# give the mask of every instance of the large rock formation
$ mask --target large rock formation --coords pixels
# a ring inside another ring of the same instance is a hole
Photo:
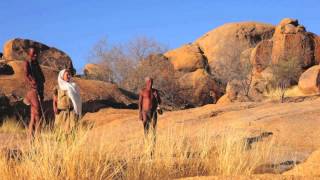
[[[281,60],[285,60],[298,59],[301,63],[302,67],[306,68],[314,65],[314,42],[311,34],[306,31],[305,27],[299,25],[298,20],[286,18],[282,20],[276,28],[273,38],[272,58],[272,62],[275,64]]]
[[[314,51],[315,55],[314,53],[315,59],[315,63],[318,64],[320,63],[320,37],[318,36],[314,36],[315,48],[315,53]]]
[[[215,103],[218,98],[219,96],[220,98],[219,90],[216,81],[203,69],[199,69],[193,72],[183,74],[179,79],[181,97],[184,97],[185,101],[189,103],[190,105],[194,106],[198,106],[210,103]]]
[[[284,18],[279,24],[276,28],[272,39],[268,40],[261,41],[253,50],[251,54],[250,60],[253,66],[254,74],[254,78],[253,89],[259,86],[259,92],[263,93],[268,85],[268,80],[272,78],[273,76],[271,69],[271,65],[277,64],[281,61],[298,61],[302,69],[306,69],[316,64],[319,64],[319,60],[320,44],[319,39],[316,35],[306,31],[304,27],[298,23],[298,20],[288,18]],[[302,91],[306,93],[313,93],[318,92],[314,89],[317,87],[315,78],[317,78],[314,70],[310,70],[300,78],[299,86]]]
[[[273,36],[271,40],[265,41],[260,42],[253,50],[250,58],[256,72],[260,73],[267,68],[272,64],[276,64],[280,61],[285,61],[296,60],[300,62],[302,68],[305,69],[314,65],[319,61],[318,52],[320,48],[317,44],[319,41],[318,37],[311,33],[306,31],[304,27],[298,23],[298,20],[288,18],[284,18],[279,24],[276,28]]]
[[[88,63],[90,64],[86,64],[83,70],[84,74],[84,76],[88,79],[100,80],[108,82],[112,82],[112,75],[113,71],[108,68],[104,66],[96,64]]]
[[[28,49],[32,47],[36,49],[36,50],[39,54],[39,59],[40,64],[44,66],[49,67],[55,70],[60,70],[65,68],[69,68],[73,70],[74,70],[71,58],[65,53],[53,47],[50,47],[44,44],[34,41],[26,39],[21,39],[17,38],[12,40],[7,41],[4,45],[3,54],[4,59],[9,60],[19,60],[23,61],[23,60],[27,59],[27,55]]]
[[[265,40],[258,43],[258,44],[252,51],[250,58],[250,60],[254,68],[254,71],[257,72],[261,72],[265,69],[270,65],[272,60],[271,57],[273,41],[269,40]]]
[[[170,61],[173,65],[175,70],[181,71],[184,72],[192,72],[198,69],[202,69],[205,68],[207,61],[201,50],[197,45],[191,44],[186,44],[188,45],[183,45],[182,47],[169,51],[168,52],[164,54]]]
[[[215,29],[207,33],[194,42],[194,44],[197,44],[203,52],[206,57],[211,68],[214,70],[217,62],[220,61],[235,61],[239,60],[240,54],[245,50],[249,48],[255,47],[260,41],[270,39],[274,32],[274,26],[267,24],[251,22],[243,22],[239,23],[232,23],[226,24]]]
[[[215,102],[220,96],[220,91],[215,80],[210,73],[207,60],[200,48],[196,45],[192,44],[188,44],[179,48],[169,51],[163,55],[170,61],[174,68],[174,70],[178,72],[177,75],[180,91],[180,95],[184,100],[186,104],[193,106],[197,106]]]
[[[266,40],[271,38],[275,28],[271,25],[252,22],[243,22],[241,23],[232,23],[221,26],[209,32],[194,42],[168,52],[164,54],[174,66],[175,70],[180,72],[183,74],[180,80],[180,84],[184,87],[189,90],[189,95],[197,105],[201,105],[214,102],[222,95],[224,87],[218,87],[222,85],[217,83],[220,77],[214,77],[215,71],[219,71],[219,69],[224,62],[230,62],[237,61],[238,65],[242,61],[247,61],[250,57],[251,52],[253,47],[262,40]]]
[[[320,86],[320,65],[315,65],[304,72],[300,77],[299,81],[298,86],[301,91],[306,94],[315,94],[320,92],[319,90]]]
[[[261,100],[264,91],[270,87],[269,81],[273,76],[271,69],[271,65],[283,61],[298,60],[302,69],[306,69],[320,62],[320,38],[316,35],[309,32],[301,25],[295,19],[285,18],[276,26],[260,23],[251,22],[231,23],[221,26],[207,33],[192,43],[170,51],[165,54],[174,66],[176,70],[187,74],[199,69],[206,71],[209,76],[222,82],[222,92],[225,92],[227,84],[230,78],[230,73],[234,73],[234,69],[249,61],[253,67],[253,74],[250,95],[252,100]],[[224,97],[224,102],[231,102],[238,98],[227,99],[228,95]],[[187,85],[189,82],[182,80]]]

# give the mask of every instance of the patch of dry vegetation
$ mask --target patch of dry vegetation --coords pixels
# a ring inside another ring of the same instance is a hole
[[[245,140],[248,135],[247,133],[239,134],[232,130],[224,131],[220,137],[216,138],[208,136],[208,131],[204,127],[200,136],[191,139],[186,137],[186,130],[178,132],[176,128],[171,128],[165,132],[158,135],[155,147],[152,145],[151,141],[140,139],[124,142],[119,141],[115,139],[106,139],[102,136],[94,140],[92,134],[94,130],[80,129],[75,133],[67,137],[61,135],[61,133],[53,132],[45,132],[39,137],[35,141],[32,145],[22,151],[16,156],[8,157],[3,153],[0,159],[0,176],[5,179],[118,179],[166,179],[195,176],[212,175],[249,175],[254,173],[254,169],[272,157],[271,148],[273,144],[272,140],[259,142],[249,148]],[[154,152],[152,156],[150,152]]]
[[[24,127],[22,122],[20,121],[18,121],[14,118],[6,118],[2,123],[0,127],[0,133],[17,133],[22,132],[24,131]]]

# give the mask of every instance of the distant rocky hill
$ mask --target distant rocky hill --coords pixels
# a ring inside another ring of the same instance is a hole
[[[251,99],[257,99],[261,100],[262,93],[266,88],[266,80],[270,75],[270,66],[281,61],[285,61],[298,58],[304,71],[314,65],[320,64],[320,38],[315,34],[307,31],[303,25],[299,24],[298,20],[285,18],[276,26],[254,22],[229,23],[221,26],[205,34],[194,42],[173,50],[168,51],[165,55],[175,67],[176,71],[183,72],[186,76],[194,75],[193,80],[199,83],[193,89],[191,96],[196,97],[202,94],[209,94],[210,91],[214,91],[216,95],[216,99],[219,99],[221,94],[226,94],[226,84],[222,84],[222,87],[216,88],[213,85],[223,78],[216,75],[218,71],[226,71],[231,73],[232,67],[227,66],[234,64],[240,64],[248,60],[253,67],[254,74],[253,81],[251,88]],[[222,98],[229,102],[237,101],[241,98],[235,96],[227,97]],[[204,79],[193,74],[201,71],[209,78]],[[232,86],[238,83],[233,83],[228,86],[235,91],[240,91],[239,89]],[[200,98],[196,98],[201,102],[195,102],[200,104],[206,101]],[[188,80],[180,82],[187,85]],[[233,94],[240,94],[240,92],[233,92]]]

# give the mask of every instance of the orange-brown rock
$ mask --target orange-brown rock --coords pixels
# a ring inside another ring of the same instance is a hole
[[[170,61],[173,65],[175,70],[186,72],[190,72],[194,71],[198,69],[204,68],[206,61],[205,57],[204,57],[202,52],[198,46],[193,44],[188,44],[179,48],[169,51],[168,52],[164,54]]]
[[[245,50],[240,54],[240,63],[243,64],[250,63],[250,60],[251,54],[254,48],[250,48]]]
[[[111,76],[112,78],[112,73],[110,69],[101,65],[89,63],[90,64],[86,64],[83,70],[85,77],[89,79],[101,80],[103,81],[110,82],[112,81]]]
[[[199,69],[194,72],[184,74],[179,80],[179,83],[182,90],[181,92],[183,97],[186,97],[185,101],[189,101],[189,105],[190,104],[197,106],[216,102],[217,98],[220,97],[219,90],[217,86],[216,81],[203,69]]]
[[[319,93],[320,77],[320,65],[316,65],[308,69],[300,76],[298,86],[301,91],[306,94],[312,94]]]
[[[300,26],[297,20],[287,18],[282,20],[276,28],[275,32],[272,39],[273,41],[272,56],[271,54],[272,59],[272,63],[276,64],[277,63],[282,60],[297,59],[301,61],[302,67],[306,68],[314,65],[314,43],[311,34],[307,32],[303,26]]]
[[[315,46],[314,56],[315,58],[315,64],[320,64],[320,36],[314,36]]]
[[[267,24],[252,22],[242,22],[238,23],[229,23],[219,27],[207,33],[195,41],[194,44],[197,44],[201,49],[206,57],[211,68],[215,70],[215,65],[217,61],[239,60],[240,54],[245,50],[249,48],[255,47],[260,41],[272,38],[274,31],[274,26]]]
[[[227,104],[233,102],[241,102],[250,101],[249,95],[248,86],[251,84],[247,84],[247,82],[243,80],[233,80],[229,82],[228,83],[226,87],[226,93],[220,98],[223,98],[218,100],[218,104],[222,105],[223,104]],[[247,90],[248,92],[246,92]]]
[[[265,69],[271,64],[271,60],[272,48],[273,42],[270,40],[265,40],[258,43],[258,44],[253,50],[251,54],[250,60],[254,68],[254,71],[259,73],[263,71]]]
[[[284,173],[286,175],[305,176],[318,177],[320,176],[320,150],[316,150],[318,151],[313,152],[304,163],[301,164],[296,166],[295,168],[289,171]]]
[[[5,43],[3,49],[3,53],[4,59],[9,60],[19,60],[24,61],[27,57],[27,55],[28,49],[32,47],[36,49],[39,54],[39,59],[40,64],[44,66],[49,67],[55,70],[61,70],[65,68],[69,68],[73,70],[74,70],[71,58],[65,53],[53,47],[50,47],[42,43],[26,39],[22,39],[16,38],[17,39],[10,40]]]

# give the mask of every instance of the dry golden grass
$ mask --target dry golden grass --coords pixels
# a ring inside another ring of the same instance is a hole
[[[254,173],[255,168],[264,163],[273,155],[271,152],[272,140],[258,142],[249,149],[244,139],[250,135],[247,133],[238,133],[234,130],[227,130],[221,133],[220,137],[212,137],[208,136],[208,129],[204,128],[200,135],[191,139],[186,137],[187,130],[177,130],[177,128],[171,127],[165,132],[158,135],[155,146],[154,147],[150,136],[146,140],[138,139],[126,142],[121,142],[114,139],[105,139],[102,134],[100,138],[94,139],[92,134],[94,129],[81,129],[67,137],[58,132],[52,132],[48,131],[44,132],[28,147],[23,149],[21,153],[16,156],[9,158],[2,153],[0,160],[0,176],[5,179],[105,179],[167,179],[196,176],[211,175],[249,175]],[[150,152],[154,152],[152,156]]]
[[[0,133],[16,133],[23,132],[24,130],[23,122],[22,124],[21,121],[18,121],[14,118],[6,118],[3,122],[0,127]]]
[[[306,96],[310,96],[315,95],[317,94],[305,94],[300,90],[298,86],[294,86],[290,88],[287,88],[285,91],[284,97],[291,97]],[[283,91],[279,88],[275,88],[277,89],[272,89],[269,91],[264,93],[265,96],[272,100],[280,100],[282,92]]]

